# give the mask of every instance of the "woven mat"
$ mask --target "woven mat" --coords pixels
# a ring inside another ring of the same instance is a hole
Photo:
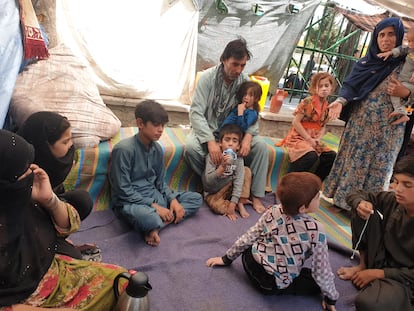
[[[75,164],[65,182],[66,189],[80,188],[88,191],[91,195],[94,202],[94,210],[103,210],[108,208],[110,204],[110,194],[107,173],[109,169],[110,157],[113,146],[121,140],[137,133],[137,127],[124,127],[112,139],[101,143],[96,148],[77,149]],[[179,128],[166,128],[159,142],[163,149],[165,162],[167,168],[166,175],[166,181],[172,189],[199,191],[201,187],[200,178],[191,171],[182,156],[187,130]],[[328,204],[322,201],[321,208],[314,216],[324,224],[330,242],[347,249],[351,249],[351,240],[350,221],[348,215],[344,212],[337,212],[330,209]],[[287,172],[289,164],[287,153],[284,147],[274,147],[275,138],[263,137],[268,146],[269,156],[269,166],[267,180],[267,192],[275,192],[278,178]],[[333,149],[337,149],[338,137],[328,132],[322,140]]]

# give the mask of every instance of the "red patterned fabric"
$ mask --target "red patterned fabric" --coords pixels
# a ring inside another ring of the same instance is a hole
[[[44,40],[41,33],[39,24],[34,10],[32,5],[31,0],[19,0],[20,10],[20,18],[22,29],[23,35],[24,55],[24,59],[27,60],[35,58],[38,59],[43,59],[48,58],[49,54]]]

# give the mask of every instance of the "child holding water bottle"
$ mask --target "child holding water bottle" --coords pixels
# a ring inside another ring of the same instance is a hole
[[[249,168],[244,166],[244,159],[236,156],[242,139],[243,133],[240,127],[235,124],[226,124],[220,129],[219,136],[219,143],[224,155],[220,164],[215,166],[209,154],[206,156],[206,165],[202,179],[204,191],[204,198],[207,204],[215,213],[227,216],[231,220],[237,220],[236,209],[242,218],[247,218],[249,214],[244,207],[244,203],[251,203],[248,199],[250,195],[251,177],[251,172]]]

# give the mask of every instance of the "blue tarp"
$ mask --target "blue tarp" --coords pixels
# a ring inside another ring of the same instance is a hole
[[[23,58],[23,46],[20,26],[19,11],[15,0],[0,0],[1,13],[0,16],[0,92],[0,128],[4,128],[5,121],[9,106],[10,100],[12,96],[16,80]]]

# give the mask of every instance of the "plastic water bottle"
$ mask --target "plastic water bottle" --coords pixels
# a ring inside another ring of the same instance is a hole
[[[235,168],[234,161],[237,160],[237,153],[232,150],[234,149],[229,148],[223,151],[223,155],[231,155],[231,159],[232,159],[231,163],[226,165],[225,171],[222,173],[225,175],[232,175]]]

